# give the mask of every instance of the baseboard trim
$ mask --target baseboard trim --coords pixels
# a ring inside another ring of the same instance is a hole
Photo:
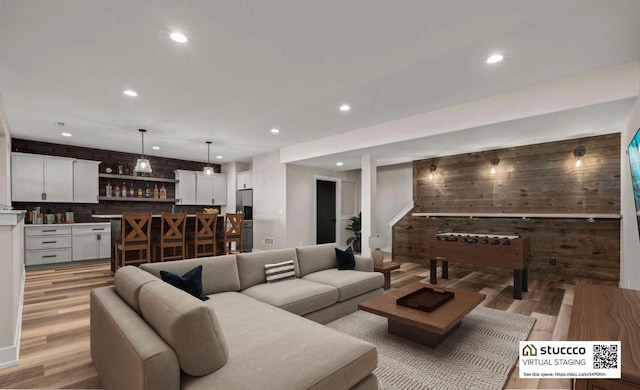
[[[16,330],[13,345],[8,347],[0,348],[0,369],[18,365],[19,357],[21,334],[22,316],[24,300],[24,293],[25,279],[26,273],[23,265],[22,272],[21,284],[19,291],[19,299],[18,312],[16,322]]]

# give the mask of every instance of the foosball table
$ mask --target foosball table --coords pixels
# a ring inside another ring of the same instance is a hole
[[[427,250],[430,261],[430,284],[437,284],[437,263],[439,259],[442,263],[442,279],[448,279],[448,265],[449,261],[467,264],[513,269],[514,299],[522,299],[522,292],[528,292],[528,267],[530,259],[530,238],[512,235],[499,235],[464,233],[440,233],[431,237],[428,243]]]

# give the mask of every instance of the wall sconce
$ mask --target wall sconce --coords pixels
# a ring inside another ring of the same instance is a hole
[[[429,180],[433,180],[434,174],[434,173],[436,170],[436,165],[432,164],[431,164],[429,168],[430,171],[429,176]]]
[[[582,158],[586,153],[586,149],[584,146],[580,146],[573,150],[573,154],[576,159],[575,166],[578,168],[580,168],[582,164]]]
[[[491,171],[490,171],[492,175],[495,175],[496,173],[496,168],[500,161],[500,159],[499,158],[495,158],[490,160],[491,164]]]

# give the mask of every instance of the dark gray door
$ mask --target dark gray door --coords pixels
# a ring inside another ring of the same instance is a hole
[[[317,191],[316,196],[317,200],[316,213],[316,244],[331,243],[336,242],[336,182],[331,181],[317,180]]]

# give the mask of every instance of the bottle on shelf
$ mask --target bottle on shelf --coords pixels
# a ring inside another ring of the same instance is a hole
[[[108,181],[106,187],[106,194],[105,192],[106,197],[112,197],[113,195],[112,191],[112,187],[110,181]]]
[[[143,197],[143,193],[142,186],[141,184],[138,188],[138,193],[137,191],[138,198],[142,198]]]
[[[133,197],[132,198],[136,196],[136,192],[134,188],[133,182],[130,182],[129,191],[129,197]]]
[[[127,197],[128,193],[127,189],[126,184],[125,182],[122,183],[121,192],[121,196],[123,197]]]
[[[166,193],[166,189],[164,183],[162,183],[159,191],[159,195],[161,199],[165,199],[167,198]]]
[[[123,170],[123,165],[121,163],[117,162],[117,170],[118,174],[122,175],[124,173]]]
[[[115,192],[115,197],[120,197],[120,188],[118,183],[116,181]]]
[[[145,198],[150,198],[151,196],[151,191],[149,183],[146,183],[145,196]]]
[[[159,197],[159,190],[157,184],[154,185],[153,193],[153,197],[154,199],[158,199]]]

